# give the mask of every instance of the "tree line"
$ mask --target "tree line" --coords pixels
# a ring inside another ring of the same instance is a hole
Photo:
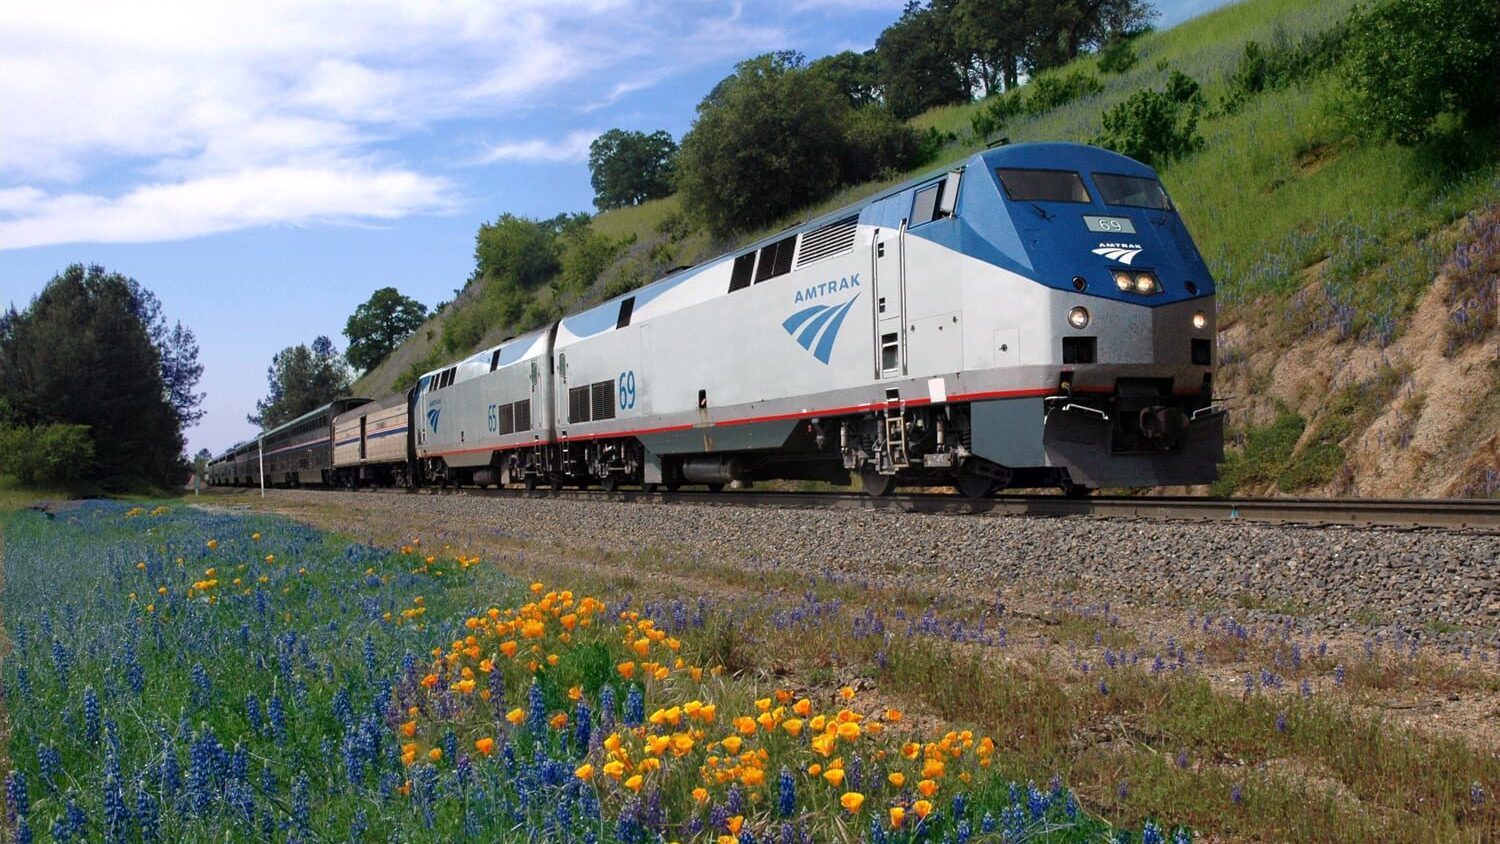
[[[203,394],[195,390],[203,372],[193,331],[179,322],[169,323],[156,296],[133,279],[95,265],[73,264],[54,277],[22,312],[12,306],[0,315],[0,471],[28,483],[94,482],[113,490],[147,484],[168,485],[186,478],[183,430],[201,419]]]

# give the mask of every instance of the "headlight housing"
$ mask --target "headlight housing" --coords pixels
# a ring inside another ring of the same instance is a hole
[[[1193,314],[1192,319],[1192,324],[1195,329],[1201,330],[1206,328],[1208,322],[1206,313],[1202,311],[1198,311]]]
[[[1086,308],[1079,306],[1075,306],[1068,312],[1067,319],[1069,324],[1075,329],[1083,329],[1087,327],[1090,321],[1090,315]]]
[[[1141,295],[1150,295],[1161,292],[1161,286],[1152,272],[1137,272],[1133,277],[1135,292]]]
[[[1118,289],[1123,292],[1128,292],[1134,289],[1134,282],[1129,272],[1122,270],[1115,270],[1112,274],[1113,279],[1116,284]]]

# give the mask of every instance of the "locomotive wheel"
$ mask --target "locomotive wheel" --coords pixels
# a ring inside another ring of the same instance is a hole
[[[995,479],[982,475],[967,473],[961,473],[954,483],[955,488],[965,497],[971,499],[985,499],[993,495],[998,485]]]
[[[706,485],[708,492],[713,493],[720,493],[725,489],[725,484],[721,483],[710,483]]]
[[[600,484],[603,490],[610,493],[616,492],[620,486],[620,480],[618,476],[613,474],[606,474],[600,480]]]
[[[654,483],[641,483],[641,491],[646,494],[652,494],[658,491],[658,484]]]
[[[669,493],[674,493],[679,491],[681,483],[673,482],[664,485],[665,490]]]
[[[549,481],[549,487],[552,492],[558,492],[562,491],[564,484],[562,478],[559,476],[552,476]]]
[[[896,479],[894,475],[886,475],[868,469],[860,471],[860,480],[863,491],[871,497],[887,497],[896,489]]]
[[[536,490],[539,485],[539,479],[537,475],[529,474],[523,477],[523,486],[528,492]]]
[[[1061,490],[1066,497],[1076,499],[1087,498],[1091,496],[1094,491],[1092,488],[1070,482],[1066,482],[1061,485]]]

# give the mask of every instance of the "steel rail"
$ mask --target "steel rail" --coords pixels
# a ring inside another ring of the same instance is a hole
[[[1283,524],[1372,526],[1459,529],[1500,533],[1500,499],[1338,499],[1316,498],[1220,498],[1185,496],[1102,496],[1071,498],[1059,495],[1002,495],[977,501],[953,494],[911,493],[874,498],[858,493],[816,493],[750,490],[714,492],[691,490],[646,493],[638,490],[605,491],[598,489],[535,490],[462,488],[455,490],[409,490],[416,494],[454,494],[490,497],[606,501],[719,506],[766,506],[796,509],[908,512],[938,514],[980,514],[1043,517],[1081,516],[1130,519],[1249,522]]]

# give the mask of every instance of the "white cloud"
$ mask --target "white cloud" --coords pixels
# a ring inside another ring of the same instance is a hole
[[[462,159],[452,147],[472,143],[476,128],[441,132],[443,122],[479,123],[478,134],[503,137],[513,133],[519,118],[542,112],[578,116],[606,90],[605,103],[655,85],[692,65],[751,54],[786,43],[779,28],[746,22],[738,5],[711,0],[687,4],[665,0],[379,0],[83,0],[0,4],[0,248],[88,240],[169,240],[247,226],[332,220],[350,222],[452,206],[453,183],[421,172],[429,163]],[[516,140],[488,146],[482,161],[582,162],[595,132],[573,131],[560,140]],[[328,189],[315,202],[289,173]],[[208,195],[212,186],[238,188],[217,200]],[[255,194],[248,173],[267,178]],[[370,183],[357,190],[352,176]]]
[[[340,168],[287,166],[248,170],[169,183],[144,185],[116,198],[84,193],[66,193],[41,198],[34,194],[24,197],[24,215],[0,221],[0,250],[67,242],[135,242],[179,239],[262,225],[394,219],[416,213],[443,210],[448,206],[451,184],[407,170],[356,166]],[[6,206],[6,194],[0,192],[0,209]]]
[[[487,145],[484,153],[476,163],[491,163],[504,161],[517,162],[539,162],[562,163],[581,162],[587,160],[590,145],[603,131],[580,131],[571,133],[559,140],[538,138]]]

